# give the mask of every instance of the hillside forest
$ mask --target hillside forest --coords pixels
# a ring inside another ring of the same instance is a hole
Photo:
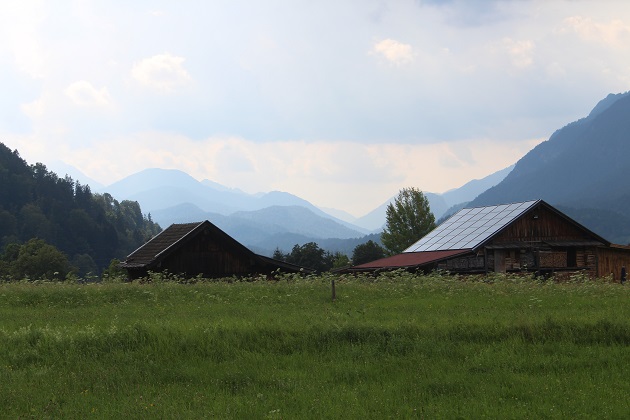
[[[88,185],[82,185],[68,176],[62,178],[50,171],[41,162],[30,166],[20,156],[17,150],[13,151],[0,142],[0,247],[0,278],[14,274],[28,274],[30,269],[33,276],[45,276],[51,267],[38,267],[38,261],[58,261],[54,271],[47,276],[62,276],[71,272],[79,276],[97,275],[136,249],[161,230],[160,226],[152,221],[150,214],[144,216],[139,205],[136,201],[118,201],[108,194],[93,194]]]

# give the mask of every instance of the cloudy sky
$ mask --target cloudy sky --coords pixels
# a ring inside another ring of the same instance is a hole
[[[396,194],[401,187],[414,186],[428,192],[442,192],[509,166],[559,128],[586,115],[603,96],[630,90],[630,1],[530,0],[372,0],[54,1],[1,1],[0,6],[0,140],[30,163],[64,161],[106,186],[145,167],[178,168],[200,180],[207,179],[252,193],[275,190],[291,192],[320,206],[339,208],[360,217]]]

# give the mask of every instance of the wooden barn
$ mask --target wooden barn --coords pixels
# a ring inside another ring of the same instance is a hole
[[[127,270],[129,279],[136,279],[146,276],[150,272],[157,272],[166,271],[188,277],[200,275],[207,278],[215,278],[236,276],[269,275],[278,270],[285,273],[307,271],[311,270],[263,256],[254,253],[207,220],[199,223],[173,224],[154,237],[127,257],[119,266]]]
[[[384,270],[401,269],[426,271],[445,270],[454,273],[468,274],[496,272],[535,272],[541,274],[582,271],[591,276],[601,277],[612,274],[616,281],[620,280],[622,267],[630,267],[630,246],[614,245],[586,228],[542,200],[462,209],[400,254],[351,267],[346,272],[376,272]]]

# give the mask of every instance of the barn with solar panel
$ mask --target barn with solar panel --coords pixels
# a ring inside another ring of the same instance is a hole
[[[354,272],[376,272],[384,270],[403,269],[418,271],[444,270],[452,273],[475,274],[494,272],[535,272],[540,274],[582,271],[592,276],[618,276],[624,266],[630,267],[630,247],[613,244],[591,231],[542,200],[462,209],[456,213],[400,254],[352,267],[345,271]]]

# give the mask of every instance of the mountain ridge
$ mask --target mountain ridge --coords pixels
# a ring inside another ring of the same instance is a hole
[[[562,206],[568,209],[569,214],[579,214],[577,221],[590,228],[598,219],[597,212],[611,212],[616,221],[598,233],[612,241],[627,243],[630,239],[630,226],[623,221],[630,218],[630,185],[627,181],[628,164],[625,157],[630,155],[630,93],[609,95],[595,106],[588,116],[571,123],[553,133],[548,140],[538,145],[519,160],[510,174],[500,183],[481,194],[470,203],[474,206],[491,205],[499,203],[542,199],[555,206]]]
[[[164,227],[170,224],[209,220],[247,246],[254,246],[258,249],[266,249],[265,255],[270,255],[277,246],[272,241],[276,238],[296,235],[307,242],[312,241],[337,240],[342,241],[380,232],[385,223],[385,208],[395,197],[368,214],[373,218],[370,223],[364,224],[365,218],[357,218],[338,210],[326,211],[295,195],[280,191],[272,191],[265,193],[249,194],[237,189],[229,188],[208,179],[199,181],[183,171],[172,169],[149,168],[138,172],[101,189],[100,192],[107,192],[116,198],[137,201],[145,212],[151,215],[152,220]],[[447,191],[447,198],[452,197],[472,199],[472,191],[497,182],[496,177],[501,177],[509,167],[480,180],[473,180],[463,186],[464,192],[458,195],[458,189]],[[427,192],[432,210],[440,214],[446,210],[449,204],[441,195]],[[300,207],[309,211],[300,211],[302,219],[301,223],[294,215]],[[336,217],[335,212],[345,218]]]
[[[457,206],[462,206],[479,195],[480,193],[497,184],[507,176],[515,166],[511,165],[506,168],[495,172],[481,179],[475,179],[470,181],[458,188],[452,189],[440,194],[425,192],[424,193],[428,200],[432,212],[437,220]],[[387,206],[395,200],[396,196],[392,196],[390,199],[362,217],[356,219],[354,223],[360,226],[374,230],[381,230],[385,223]]]

